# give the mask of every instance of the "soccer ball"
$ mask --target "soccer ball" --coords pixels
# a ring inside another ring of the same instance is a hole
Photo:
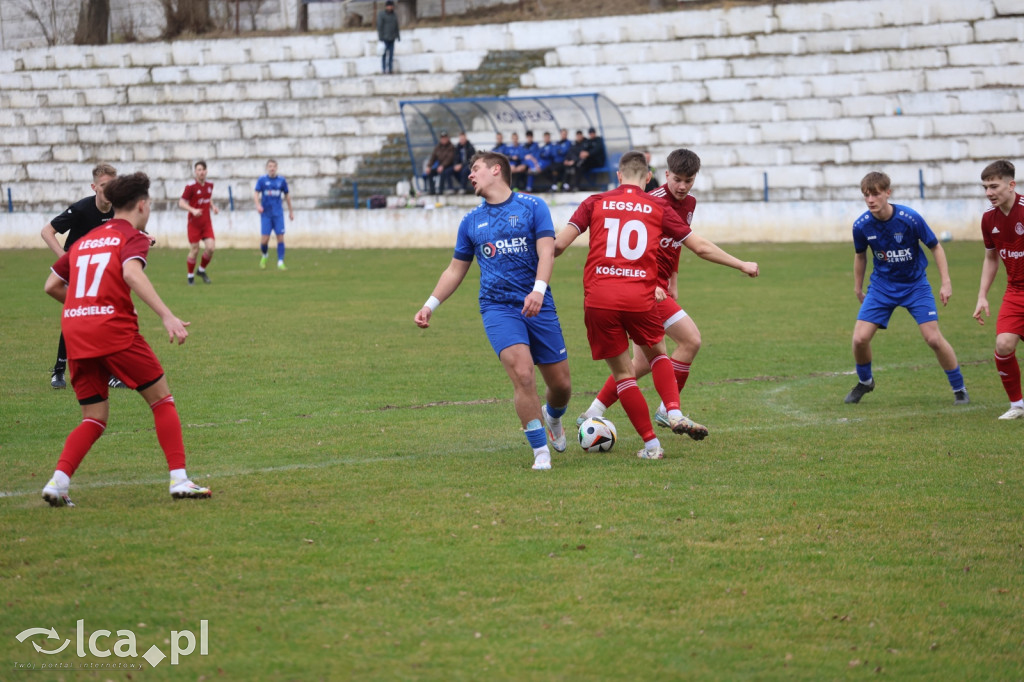
[[[584,451],[593,453],[600,452],[606,452],[612,449],[617,439],[617,433],[614,424],[608,419],[601,417],[589,417],[580,425],[578,434],[580,445]]]

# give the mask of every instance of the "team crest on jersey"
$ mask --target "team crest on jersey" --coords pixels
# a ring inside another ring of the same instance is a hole
[[[508,220],[511,227],[516,228],[519,221],[519,216],[515,215],[511,215],[513,216],[509,216]]]
[[[693,212],[691,210],[687,215],[687,219],[686,221],[688,225],[692,225],[693,216]]]
[[[893,235],[893,237],[896,242],[901,244],[903,240],[903,234],[902,232],[898,232]]]
[[[1024,224],[1018,222],[1015,227],[1015,231],[1017,235],[1024,235]]]

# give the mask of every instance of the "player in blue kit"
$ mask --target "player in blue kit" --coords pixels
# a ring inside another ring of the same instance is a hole
[[[890,178],[882,172],[870,172],[862,179],[861,188],[868,210],[856,220],[853,226],[853,237],[856,255],[854,264],[855,292],[861,304],[854,330],[852,346],[859,381],[845,398],[845,403],[857,403],[875,387],[872,371],[871,341],[877,330],[886,328],[892,313],[898,307],[905,307],[915,319],[926,342],[936,355],[954,393],[954,405],[969,404],[969,398],[954,350],[939,330],[935,299],[925,273],[929,261],[920,246],[921,242],[932,251],[941,279],[939,297],[945,307],[953,292],[944,250],[925,220],[914,209],[888,202],[891,195]],[[870,247],[874,256],[874,265],[867,294],[862,293],[867,261],[866,251]]]
[[[284,263],[285,249],[284,235],[285,229],[283,203],[287,203],[289,220],[295,220],[287,180],[277,174],[277,162],[271,158],[266,165],[267,173],[258,179],[255,186],[253,197],[258,212],[261,216],[261,253],[260,268],[265,269],[267,260],[269,240],[272,231],[276,236],[278,269],[287,270]]]
[[[493,152],[479,152],[472,157],[469,179],[476,193],[485,200],[462,219],[452,260],[440,277],[431,295],[413,320],[420,328],[428,327],[433,311],[459,287],[476,256],[480,269],[479,305],[488,338],[513,384],[515,409],[534,455],[533,470],[546,470],[552,468],[545,423],[551,436],[552,447],[559,452],[566,450],[566,437],[561,421],[572,393],[566,349],[552,295],[548,287],[554,264],[554,229],[548,205],[537,197],[512,192],[510,164],[506,156]],[[542,406],[536,388],[534,365],[538,367],[546,385],[546,404]]]

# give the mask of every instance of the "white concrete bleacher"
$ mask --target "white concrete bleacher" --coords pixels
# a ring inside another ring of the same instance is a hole
[[[145,169],[155,178],[154,196],[172,203],[190,177],[190,163],[202,157],[211,163],[211,180],[234,188],[236,200],[246,201],[267,157],[276,157],[290,182],[297,207],[311,208],[341,174],[353,173],[362,157],[378,149],[388,136],[402,131],[397,101],[445,95],[493,49],[546,50],[545,65],[526,74],[511,95],[601,92],[620,105],[632,127],[634,145],[652,151],[657,166],[671,148],[695,148],[705,163],[696,188],[706,200],[758,199],[766,173],[773,200],[857,199],[859,178],[877,167],[916,189],[919,169],[929,189],[944,197],[976,197],[979,167],[996,156],[1021,159],[1024,151],[1024,8],[1019,0],[923,0],[910,4],[879,0],[843,0],[695,8],[653,15],[408,30],[396,47],[397,75],[381,76],[376,34],[368,31],[320,35],[0,51],[0,186],[13,188],[16,201],[42,209],[58,209],[85,190],[93,163],[104,159],[124,170]]]
[[[45,211],[56,210],[88,189],[91,168],[99,161],[108,161],[122,170],[145,169],[154,181],[152,192],[159,205],[173,205],[190,176],[193,161],[205,158],[225,202],[229,185],[237,201],[250,202],[251,189],[267,158],[275,158],[289,180],[296,208],[313,208],[341,175],[354,173],[361,157],[378,150],[389,136],[403,131],[396,101],[402,98],[445,96],[461,78],[460,69],[474,69],[484,57],[485,51],[423,51],[400,56],[401,74],[381,76],[376,34],[363,32],[294,38],[264,38],[51,49],[43,48],[0,53],[0,182],[20,205]]]
[[[681,145],[697,150],[705,164],[695,190],[720,200],[749,199],[762,194],[766,173],[772,198],[795,200],[858,198],[859,178],[869,169],[880,168],[916,189],[920,170],[927,186],[944,197],[977,197],[978,170],[994,157],[1022,158],[1024,141],[1024,3],[1003,0],[927,1],[910,4],[873,0],[818,3],[781,3],[679,12],[644,23],[640,16],[613,23],[595,19],[562,22],[556,32],[572,37],[548,52],[545,65],[524,76],[512,95],[549,94],[596,90],[620,105],[632,127],[634,146],[649,149],[656,160]]]

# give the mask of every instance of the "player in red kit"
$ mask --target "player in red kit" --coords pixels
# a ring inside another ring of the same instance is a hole
[[[201,243],[203,247],[203,254],[199,263],[198,274],[206,284],[212,283],[206,272],[206,268],[212,258],[215,247],[215,240],[210,213],[219,214],[219,208],[212,203],[213,184],[206,182],[207,172],[207,165],[205,161],[197,161],[194,166],[194,175],[195,181],[187,185],[178,203],[179,207],[189,212],[187,228],[189,245],[189,253],[187,259],[187,280],[189,285],[194,285],[196,265]]]
[[[1024,417],[1024,396],[1022,396],[1020,368],[1015,355],[1017,345],[1024,333],[1024,197],[1015,191],[1015,167],[1006,159],[989,164],[982,172],[981,177],[986,196],[992,205],[982,216],[981,229],[986,252],[984,258],[977,303],[973,316],[981,325],[989,314],[987,295],[996,275],[1001,259],[1007,272],[1007,287],[1001,303],[996,325],[995,364],[1010,402],[1010,409],[998,418],[1002,420],[1010,420]]]
[[[112,219],[82,238],[54,264],[45,286],[46,293],[63,303],[62,330],[66,340],[73,388],[82,409],[82,423],[67,437],[54,474],[41,493],[50,506],[74,506],[67,494],[71,477],[91,447],[102,434],[109,419],[108,378],[113,372],[145,399],[152,409],[157,436],[170,468],[170,494],[175,498],[209,498],[210,490],[192,483],[186,473],[181,423],[162,366],[138,330],[137,317],[131,295],[132,291],[160,317],[171,341],[185,342],[188,323],[178,319],[162,301],[144,272],[150,241],[143,231],[150,216],[149,178],[141,172],[111,180],[105,192],[115,211]]]
[[[689,228],[663,200],[646,194],[643,189],[651,175],[643,153],[631,151],[621,157],[617,176],[621,185],[617,189],[588,197],[573,214],[568,226],[555,239],[555,252],[558,256],[583,232],[590,230],[589,252],[584,268],[584,319],[593,360],[605,359],[616,381],[618,398],[631,422],[645,443],[637,454],[641,459],[661,459],[664,455],[659,439],[655,436],[646,402],[637,386],[632,361],[629,355],[629,339],[645,354],[652,369],[655,387],[666,406],[672,430],[677,433],[689,433],[703,429],[683,416],[679,409],[678,391],[664,343],[664,332],[656,299],[659,244],[663,238],[682,240],[690,233]]]
[[[658,285],[667,295],[658,303],[665,333],[677,344],[670,357],[679,392],[682,391],[689,377],[691,365],[701,346],[700,332],[694,321],[678,303],[678,286],[677,281],[681,247],[685,246],[692,252],[704,260],[734,268],[753,278],[759,275],[758,263],[739,260],[692,231],[684,240],[662,238],[658,252],[659,258]],[[691,226],[697,201],[690,193],[700,168],[700,158],[689,149],[675,149],[667,158],[666,184],[651,190],[653,196],[663,198],[682,221]],[[607,408],[618,401],[614,376],[610,376],[590,406],[576,421],[579,425],[588,417],[602,416]],[[634,371],[638,379],[650,373],[650,368],[644,353],[634,353]],[[666,409],[663,403],[655,412],[654,423],[660,426],[670,427]],[[699,439],[708,433],[705,427],[700,427],[690,431],[691,438]]]

